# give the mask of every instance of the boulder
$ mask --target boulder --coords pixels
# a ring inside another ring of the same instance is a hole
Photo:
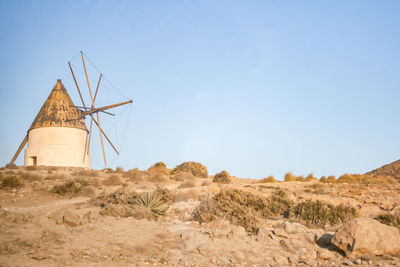
[[[70,211],[66,211],[64,214],[63,219],[64,224],[74,227],[80,225],[81,223],[81,216],[77,214]]]
[[[400,251],[400,233],[398,228],[385,225],[373,219],[367,218],[356,218],[342,225],[336,232],[331,241],[333,245],[334,245],[345,253],[347,257],[354,258],[366,255],[394,255]]]

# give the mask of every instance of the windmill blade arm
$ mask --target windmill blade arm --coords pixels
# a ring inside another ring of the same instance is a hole
[[[103,111],[100,112],[113,116],[115,116],[115,114],[109,112]]]
[[[14,164],[15,161],[26,144],[28,140],[28,135],[26,135],[19,147],[12,159],[11,158],[10,164]]]
[[[86,111],[86,107],[81,93],[75,77],[72,67],[69,61],[68,63],[69,67],[73,77],[74,81],[80,97],[82,104]]]
[[[119,154],[119,153],[108,137],[105,133],[99,126],[97,121],[93,118],[93,120],[98,128],[99,128],[101,132],[106,139],[117,154],[118,156]]]
[[[130,100],[128,101],[127,101],[115,104],[102,107],[98,108],[95,108],[84,112],[83,111],[84,115],[88,115],[102,111],[106,110],[120,106],[131,103],[134,101]]]

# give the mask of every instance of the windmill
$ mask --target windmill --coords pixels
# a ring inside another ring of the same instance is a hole
[[[83,54],[81,50],[81,57],[90,96],[90,102],[89,106],[86,105],[70,62],[68,64],[77,90],[82,104],[82,106],[75,106],[62,83],[59,79],[40,110],[15,154],[9,163],[13,164],[26,144],[28,143],[25,153],[24,162],[25,166],[37,165],[52,166],[66,166],[90,168],[90,147],[93,122],[97,127],[99,131],[101,145],[105,168],[107,168],[107,162],[104,147],[103,136],[118,155],[119,153],[101,126],[99,113],[103,113],[114,116],[115,115],[107,111],[114,108],[134,102],[131,100],[101,107],[96,107],[95,102],[98,92],[100,83],[103,75],[101,73],[93,96]],[[86,127],[84,120],[86,116],[90,116],[90,124],[89,131]]]

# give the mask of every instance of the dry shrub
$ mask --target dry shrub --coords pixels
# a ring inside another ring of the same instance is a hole
[[[301,175],[296,177],[296,181],[304,182],[305,180],[304,176]]]
[[[170,172],[167,167],[165,163],[161,162],[157,162],[146,171],[151,175],[160,174],[165,175],[169,175]]]
[[[354,174],[345,174],[338,178],[337,182],[339,183],[360,184],[396,184],[398,183],[396,179],[390,176],[374,176],[370,175]]]
[[[145,218],[150,219],[156,219],[160,216],[163,215],[168,206],[167,206],[170,201],[170,194],[167,189],[157,188],[156,191],[139,194],[120,189],[110,194],[99,196],[94,202],[94,204],[99,205],[102,209],[100,214],[105,215],[119,217],[128,217],[133,216],[139,219]]]
[[[74,179],[76,180],[71,180],[66,182],[66,183],[59,185],[55,185],[51,191],[55,193],[64,196],[75,197],[81,194],[84,187],[88,186],[89,184],[88,182],[82,179]]]
[[[28,172],[19,171],[18,174],[23,180],[30,181],[37,181],[42,180],[41,176],[37,174],[33,174]]]
[[[114,170],[111,168],[108,168],[101,170],[106,173],[114,173]]]
[[[335,177],[336,176],[329,176],[327,177],[323,176],[320,178],[320,182],[325,183],[336,183],[337,181]]]
[[[122,183],[122,182],[119,176],[117,175],[110,175],[109,177],[104,180],[103,180],[102,184],[106,186],[114,186],[121,185]]]
[[[333,225],[347,221],[350,219],[355,217],[357,213],[355,208],[341,204],[336,206],[322,202],[318,200],[314,201],[308,200],[297,205],[293,208],[293,214],[296,218],[309,224],[322,227],[328,225]]]
[[[305,189],[305,192],[310,193],[321,195],[321,194],[325,194],[327,193],[326,188],[323,184],[319,183],[316,183],[309,186]]]
[[[117,173],[124,173],[124,171],[123,167],[119,166],[118,166],[115,171]]]
[[[202,204],[194,211],[193,216],[194,220],[198,221],[200,224],[214,220],[217,217],[222,217],[228,219],[234,224],[242,226],[248,231],[254,233],[258,232],[258,221],[257,217],[267,218],[274,215],[284,215],[284,213],[292,207],[292,202],[286,198],[286,194],[281,190],[275,193],[269,198],[262,197],[243,191],[236,189],[228,189],[226,190],[222,190],[211,199],[202,202]]]
[[[317,181],[319,180],[317,179],[312,173],[308,175],[305,179],[306,182]]]
[[[1,183],[0,188],[18,188],[23,186],[23,180],[20,178],[16,176],[7,176],[3,178]]]
[[[151,175],[149,179],[150,181],[155,183],[164,182],[168,179],[168,175],[167,175],[160,173],[155,173],[151,174]]]
[[[72,173],[73,176],[88,177],[98,177],[99,175],[99,173],[97,171],[93,170],[82,170]]]
[[[376,217],[375,220],[377,220],[382,223],[387,225],[396,227],[400,229],[400,214],[395,215],[393,214],[385,213],[387,214],[382,214]]]
[[[9,163],[5,165],[5,168],[8,169],[17,169],[17,166],[13,163]]]
[[[267,177],[262,179],[257,182],[262,183],[271,183],[280,182],[273,177],[274,176],[269,176]]]
[[[190,172],[177,172],[171,177],[177,181],[192,180],[194,179],[194,175]]]
[[[94,197],[98,194],[97,193],[96,189],[92,186],[84,186],[81,191],[80,195],[88,197]]]
[[[25,166],[25,170],[30,171],[38,170],[37,166]]]
[[[140,181],[144,180],[144,179],[149,177],[148,173],[146,171],[142,171],[137,168],[136,168],[128,171],[123,174],[123,177],[125,177],[129,178],[130,181]]]
[[[286,182],[296,181],[297,177],[291,173],[289,172],[290,173],[286,173],[284,179],[285,183]]]
[[[231,178],[230,174],[226,171],[225,170],[216,174],[213,179],[213,182],[218,183],[224,184],[228,184],[231,183]]]
[[[3,174],[9,175],[12,174],[17,174],[13,171],[11,170],[7,171]]]
[[[66,175],[62,174],[51,174],[53,175],[49,175],[45,177],[45,180],[65,180],[67,179]]]
[[[194,175],[192,176],[203,178],[208,178],[208,172],[207,168],[203,165],[199,163],[195,162],[185,162],[174,168],[171,172],[171,174],[175,174],[179,172],[188,172],[192,174]]]
[[[178,188],[189,188],[196,187],[196,183],[193,181],[187,181],[185,182],[181,184],[180,184]]]

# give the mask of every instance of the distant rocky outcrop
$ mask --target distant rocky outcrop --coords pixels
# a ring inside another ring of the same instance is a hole
[[[372,171],[365,173],[367,174],[375,176],[389,176],[393,177],[399,181],[400,183],[400,159],[389,164],[387,164],[383,166]]]

